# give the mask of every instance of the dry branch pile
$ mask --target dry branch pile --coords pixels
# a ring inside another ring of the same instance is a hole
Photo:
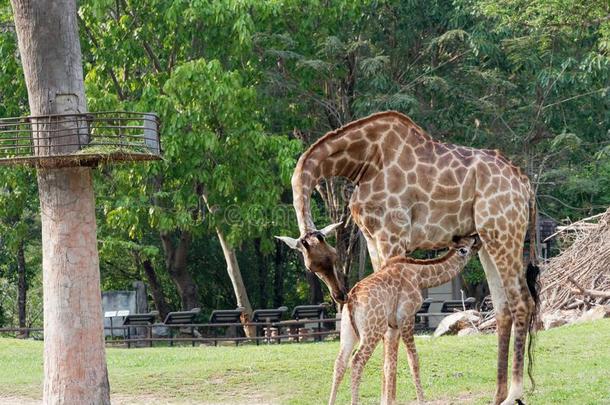
[[[593,216],[563,227],[551,237],[559,235],[570,244],[559,256],[555,257],[543,266],[540,281],[540,308],[539,319],[545,329],[573,322],[593,320],[610,316],[610,208],[604,213]],[[495,315],[489,295],[481,305],[481,312],[467,311],[469,316],[467,323],[461,318],[466,312],[454,314],[455,322],[444,326],[445,333],[458,333],[475,331],[487,333],[496,331]]]
[[[438,336],[450,334],[456,334],[462,336],[480,333],[494,333],[496,328],[495,313],[492,306],[491,297],[487,295],[479,306],[479,310],[472,310],[458,311],[451,315],[445,317],[436,328],[433,336]]]
[[[584,312],[596,306],[610,305],[610,208],[603,214],[580,221],[564,228],[564,232],[570,231],[573,242],[562,254],[552,259],[544,267],[540,278],[541,292],[541,309],[540,314],[546,328],[554,326],[551,318],[567,318],[576,319]],[[591,223],[590,219],[598,219],[598,223]]]
[[[483,300],[480,306],[483,312],[483,315],[477,325],[478,330],[482,332],[489,333],[494,333],[496,329],[495,311],[493,308],[493,303],[491,298],[488,294]]]

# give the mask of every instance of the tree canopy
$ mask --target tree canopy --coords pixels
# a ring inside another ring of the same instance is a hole
[[[291,204],[290,177],[299,154],[325,132],[373,112],[390,109],[405,112],[439,141],[500,150],[528,172],[535,186],[540,212],[557,221],[582,218],[605,210],[610,204],[610,8],[607,1],[544,0],[524,1],[490,0],[420,1],[362,0],[358,1],[230,0],[214,1],[124,0],[84,0],[79,3],[79,23],[89,109],[153,111],[160,115],[164,160],[158,163],[99,167],[95,180],[103,289],[128,289],[135,278],[146,281],[154,305],[168,309],[200,305],[207,311],[236,305],[217,231],[224,236],[235,253],[250,300],[255,307],[292,305],[320,298],[316,279],[308,279],[298,258],[273,239],[273,235],[297,233]],[[0,280],[12,285],[18,245],[23,243],[29,285],[35,292],[40,268],[36,190],[31,169],[1,169],[0,174]],[[8,0],[0,0],[0,117],[27,115],[27,100]],[[327,195],[316,196],[315,214],[323,222],[346,212],[330,208]],[[481,283],[480,266],[473,264],[464,281],[472,284]],[[0,303],[7,324],[17,315],[7,298]],[[349,191],[349,185],[337,183],[331,186]],[[351,272],[352,283],[360,275]]]

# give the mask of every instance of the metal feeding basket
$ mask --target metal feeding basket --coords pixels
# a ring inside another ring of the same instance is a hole
[[[101,162],[124,161],[144,161],[161,159],[161,151],[159,135],[159,120],[155,114],[117,111],[50,115],[0,119],[0,165],[26,164],[41,167],[93,166]]]

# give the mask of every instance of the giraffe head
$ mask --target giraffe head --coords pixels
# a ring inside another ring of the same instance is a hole
[[[326,236],[335,230],[342,222],[326,226],[320,230],[311,231],[297,239],[285,236],[279,236],[275,237],[286,243],[290,248],[298,250],[302,252],[306,268],[318,276],[328,287],[334,300],[339,303],[344,303],[347,299],[347,290],[342,278],[337,272],[335,264],[337,260],[337,255],[335,249],[326,242]]]
[[[470,257],[476,254],[482,245],[481,239],[476,235],[464,236],[454,236],[451,248],[452,249],[456,250],[458,255],[464,257]]]

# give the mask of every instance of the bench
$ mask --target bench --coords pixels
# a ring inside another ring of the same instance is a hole
[[[460,300],[450,300],[444,301],[440,313],[452,313],[465,310],[470,310],[475,309],[475,305],[476,301],[474,297],[468,297],[464,301]]]
[[[426,298],[423,302],[420,308],[417,312],[415,318],[415,327],[419,329],[427,329],[429,324],[428,320],[428,316],[417,316],[420,314],[427,314],[433,301],[432,299]]]
[[[104,327],[104,329],[110,329],[110,335],[111,339],[114,339],[114,330],[113,319],[116,318],[123,318],[124,320],[124,317],[129,315],[131,311],[127,310],[111,310],[113,311],[108,311],[104,312],[104,318],[108,318],[109,319],[110,327]],[[123,328],[123,338],[125,338],[125,331]]]
[[[172,325],[193,324],[195,319],[199,314],[201,312],[200,308],[194,308],[189,311],[180,311],[172,312],[168,313],[163,323],[168,326]],[[173,346],[174,328],[170,328],[170,346]],[[190,328],[192,336],[194,336],[194,326],[191,326]],[[194,348],[195,342],[193,339],[192,344]]]
[[[271,324],[280,321],[286,311],[287,313],[287,307],[283,306],[276,309],[258,309],[254,311],[253,310],[251,322],[256,323],[266,323],[270,325],[266,326],[256,325],[256,333],[257,337],[261,336],[260,331],[262,330],[268,332],[270,338],[271,332]],[[257,346],[260,344],[260,339],[256,339]]]
[[[229,324],[228,327],[231,328],[235,328],[235,324],[241,323],[241,317],[243,313],[243,309],[238,308],[234,310],[215,310],[211,313],[209,322],[212,324]],[[235,329],[234,337],[237,337],[237,330]],[[217,346],[217,340],[214,340],[214,345]],[[235,343],[238,345],[238,341],[236,339]],[[216,332],[213,336],[217,337]],[[217,330],[218,327],[214,328]]]
[[[302,305],[296,306],[293,310],[291,318],[298,321],[305,320],[318,320],[317,325],[318,323],[317,331],[321,333],[322,327],[322,321],[324,317],[327,305],[325,304],[321,304],[317,305]],[[306,322],[296,324],[296,332],[298,336],[300,329],[304,326]],[[322,340],[322,336],[316,336],[315,340],[320,341]]]
[[[476,301],[474,297],[470,297],[463,300],[444,300],[446,301],[432,299],[428,298],[424,300],[421,307],[417,312],[415,318],[415,327],[418,329],[426,329],[430,328],[430,316],[439,317],[443,317],[459,311],[475,309]],[[440,312],[430,312],[431,304],[441,304]]]
[[[150,339],[152,338],[152,328],[149,326],[154,323],[155,319],[160,313],[157,311],[152,311],[145,314],[131,314],[126,316],[123,320],[123,326],[147,326],[147,337]],[[127,327],[127,345],[130,349],[131,341],[130,343],[131,335],[131,328]],[[152,347],[152,341],[153,340],[149,340],[149,347]]]

